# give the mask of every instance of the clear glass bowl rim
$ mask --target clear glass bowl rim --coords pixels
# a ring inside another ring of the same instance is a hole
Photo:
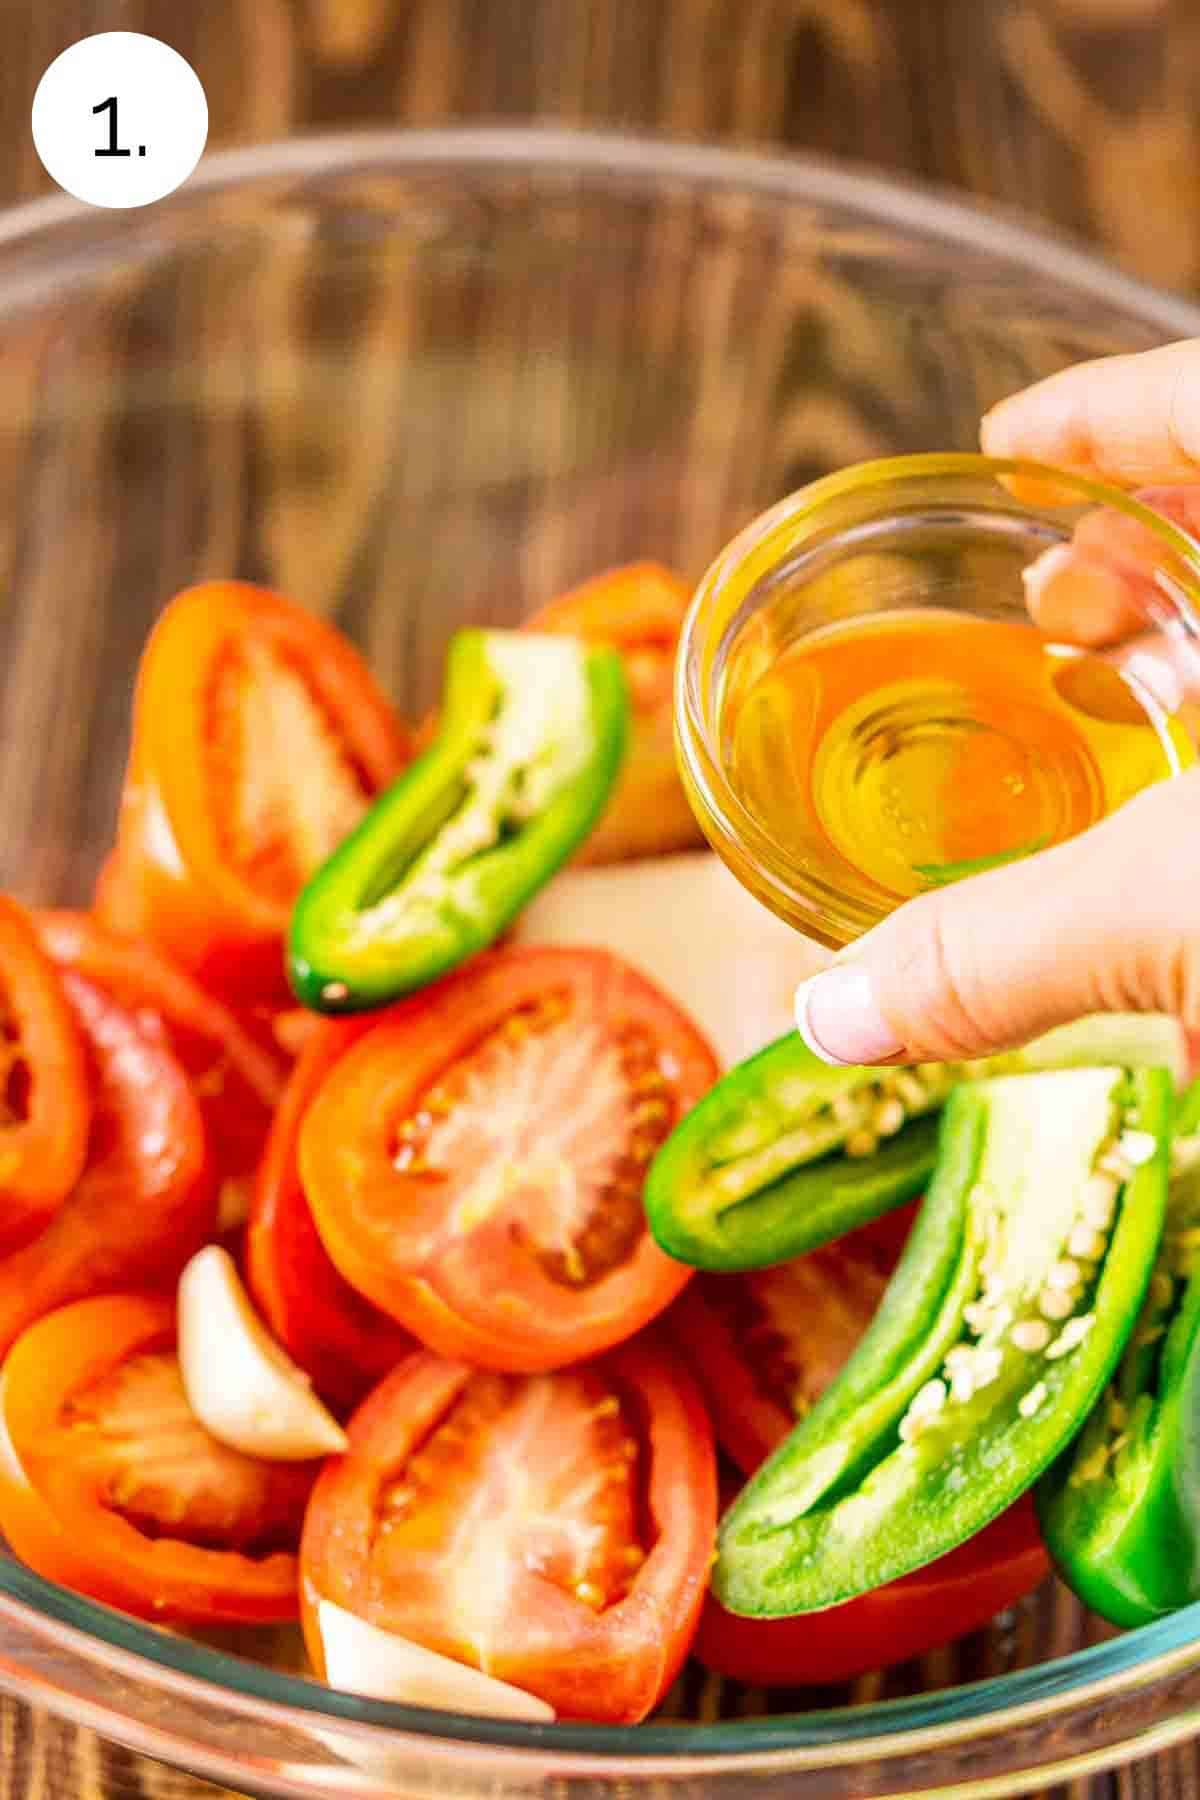
[[[999,458],[971,452],[931,452],[872,459],[843,467],[787,495],[748,523],[718,555],[702,576],[681,628],[674,684],[677,749],[710,838],[734,842],[756,865],[761,882],[784,900],[786,916],[807,911],[810,929],[819,932],[818,907],[837,921],[837,942],[848,942],[869,928],[873,920],[857,902],[823,892],[818,903],[801,866],[777,847],[726,777],[719,750],[721,665],[717,647],[738,630],[747,603],[839,500],[878,497],[883,515],[904,509],[907,494],[917,490],[930,505],[929,487],[939,487],[939,502],[952,505],[959,484],[989,482],[996,488],[1007,477],[1020,477],[1047,490],[1053,484],[1063,495],[1059,506],[1007,498],[1003,509],[1015,516],[1071,518],[1089,508],[1120,512],[1147,531],[1161,548],[1157,621],[1190,644],[1193,662],[1200,650],[1200,547],[1188,533],[1132,495],[1086,475],[1067,473],[1027,459]]]
[[[1174,336],[1200,336],[1200,307],[1114,270],[1097,257],[1003,212],[914,182],[812,156],[785,156],[618,133],[524,125],[319,134],[207,155],[182,191],[136,214],[110,214],[55,195],[0,212],[0,320],[58,290],[68,269],[95,274],[107,264],[162,251],[164,221],[247,189],[311,189],[374,173],[414,175],[465,168],[495,176],[510,172],[652,193],[674,185],[701,195],[740,191],[766,202],[836,205],[941,242],[995,256],[1131,314]],[[530,1726],[358,1699],[149,1627],[63,1589],[0,1554],[0,1614],[26,1633],[86,1656],[94,1644],[111,1652],[111,1666],[178,1696],[229,1697],[239,1715],[268,1709],[276,1724],[384,1729],[396,1750],[525,1753],[519,1762],[569,1757],[571,1773],[602,1772],[616,1761],[639,1773],[779,1768],[890,1757],[918,1747],[924,1755],[982,1729],[996,1731],[1168,1680],[1200,1665],[1200,1602],[1138,1630],[1025,1670],[903,1700],[706,1725]],[[13,1660],[0,1668],[5,1684],[52,1705],[57,1689]],[[1188,1728],[1189,1712],[1141,1746],[1161,1748]],[[98,1723],[94,1704],[71,1704],[64,1690],[59,1704]],[[115,1731],[120,1711],[114,1704],[102,1724]]]

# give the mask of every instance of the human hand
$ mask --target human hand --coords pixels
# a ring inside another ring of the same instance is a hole
[[[1159,1011],[1177,1015],[1193,1038],[1200,1032],[1200,768],[1143,792],[1094,829],[1035,857],[921,896],[902,907],[796,991],[796,1021],[809,1047],[831,1063],[895,1063],[970,1058],[1019,1044],[1055,1025],[1094,1011]],[[983,420],[982,443],[987,454],[1030,458],[1139,490],[1149,504],[1200,536],[1200,341],[1075,366],[1002,403]],[[1079,524],[1071,544],[1049,551],[1025,573],[1034,621],[1054,636],[1097,647],[1116,644],[1146,623],[1154,549],[1136,523],[1112,512],[1097,512]]]

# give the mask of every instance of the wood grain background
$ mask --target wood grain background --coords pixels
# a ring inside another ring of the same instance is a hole
[[[89,30],[145,29],[173,43],[194,62],[209,95],[214,146],[365,122],[430,123],[471,118],[534,117],[824,151],[966,188],[1089,237],[1147,279],[1180,286],[1200,285],[1200,11],[1193,0],[53,0],[3,0],[4,54],[0,61],[0,195],[11,199],[46,187],[27,129],[33,87],[52,56]]]
[[[1200,7],[1196,0],[53,0],[0,0],[0,202],[25,198],[48,188],[29,139],[29,107],[38,76],[58,51],[89,31],[142,28],[176,45],[197,67],[210,99],[213,147],[349,125],[530,117],[827,152],[965,188],[1091,240],[1139,276],[1187,290],[1200,289]],[[193,1800],[212,1790],[6,1700],[0,1703],[0,1800],[98,1800],[101,1795]],[[1190,1746],[1072,1789],[1076,1800],[1195,1800],[1200,1794],[1200,1758]],[[35,785],[5,795],[9,822],[32,829],[57,765],[53,747]],[[281,561],[289,543],[313,552],[315,521],[304,513],[280,524]],[[37,742],[53,723],[42,683],[21,726]],[[51,865],[35,873],[40,887],[69,886],[70,871]],[[79,682],[91,678],[86,641],[72,664]],[[0,608],[0,662],[20,656],[21,642],[6,644]],[[103,481],[96,442],[79,445]],[[0,465],[0,512],[13,503]],[[70,575],[65,564],[46,573],[49,584]],[[336,519],[324,534],[338,555]]]

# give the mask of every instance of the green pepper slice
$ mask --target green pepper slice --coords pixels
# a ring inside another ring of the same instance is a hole
[[[943,1115],[937,1167],[924,1205],[875,1319],[837,1379],[745,1489],[722,1523],[713,1587],[726,1609],[758,1617],[821,1610],[899,1577],[955,1548],[1016,1500],[1071,1439],[1110,1378],[1145,1292],[1163,1227],[1172,1082],[1165,1070],[1127,1071],[1109,1067],[994,1077],[954,1090]]]
[[[1200,1082],[1179,1099],[1172,1159],[1178,1166],[1168,1192],[1166,1231],[1136,1326],[1109,1388],[1093,1411],[1078,1439],[1038,1483],[1036,1501],[1043,1537],[1062,1577],[1084,1603],[1116,1625],[1137,1627],[1200,1598],[1200,1140],[1194,1134],[1200,1121]]]
[[[628,720],[627,688],[618,652],[559,636],[469,629],[456,633],[449,646],[440,730],[432,746],[410,766],[310,880],[294,908],[289,943],[289,974],[296,996],[311,1009],[333,1013],[371,1009],[428,984],[494,940],[583,840],[605,806],[623,758]]]
[[[729,1071],[666,1139],[652,1163],[644,1195],[650,1230],[662,1249],[680,1261],[716,1272],[737,1272],[789,1260],[855,1229],[921,1193],[937,1155],[937,1114],[955,1085],[1003,1073],[1097,1065],[1183,1069],[1184,1041],[1178,1021],[1161,1015],[1099,1015],[1051,1031],[1022,1050],[969,1063],[932,1064],[910,1068],[830,1067],[809,1051],[797,1033],[788,1034]]]

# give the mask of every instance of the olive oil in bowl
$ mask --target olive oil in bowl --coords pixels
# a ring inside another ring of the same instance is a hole
[[[891,458],[842,469],[787,497],[742,529],[704,574],[684,624],[676,673],[675,736],[685,787],[708,839],[749,891],[800,932],[834,950],[850,943],[915,895],[1059,844],[1108,816],[1141,790],[1194,765],[1200,740],[1200,544],[1134,498],[1090,480],[1034,465],[956,453]],[[1134,525],[1141,559],[1128,643],[1093,654],[1049,640],[1031,624],[1024,587],[1028,568],[1098,509]]]
[[[929,888],[1057,844],[1101,819],[1138,791],[1194,761],[1192,739],[1134,679],[1105,658],[1049,642],[1029,624],[925,607],[874,613],[828,625],[789,644],[743,693],[726,723],[729,783],[789,860],[804,864],[814,882],[834,888],[865,881],[893,904]]]

